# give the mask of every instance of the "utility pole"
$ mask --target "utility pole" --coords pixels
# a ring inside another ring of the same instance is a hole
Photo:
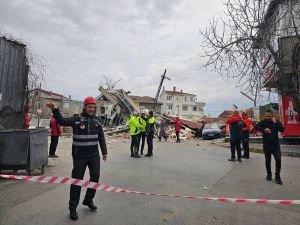
[[[40,85],[39,89],[38,104],[37,114],[38,118],[38,124],[37,128],[41,127],[40,126],[40,117],[42,112],[41,105],[41,82]]]
[[[255,95],[254,99],[245,93],[241,91],[240,93],[252,101],[254,105],[254,108],[256,108],[256,104],[258,92],[258,85],[257,83]],[[252,109],[251,112],[252,116],[251,114],[252,119],[254,119],[254,109]]]
[[[156,94],[155,101],[156,105],[155,103],[155,111],[157,111],[158,105],[158,100],[161,89],[164,79],[171,80],[170,78],[166,76],[166,70],[167,72],[166,68],[163,75],[161,75],[161,80]]]
[[[241,91],[240,92],[240,93],[249,99],[254,103],[254,107],[256,107],[256,98],[254,99],[245,93]]]

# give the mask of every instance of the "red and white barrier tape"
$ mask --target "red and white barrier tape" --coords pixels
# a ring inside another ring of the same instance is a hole
[[[222,202],[248,203],[263,204],[278,204],[293,205],[300,204],[300,200],[280,200],[258,199],[232,198],[227,198],[207,197],[191,196],[181,195],[165,194],[146,192],[133,191],[112,186],[83,180],[64,177],[48,176],[28,176],[10,175],[6,175],[0,174],[0,178],[14,179],[44,183],[71,184],[83,187],[88,188],[94,189],[98,191],[104,191],[120,193],[126,193],[144,195],[163,196],[168,197],[185,198],[197,200],[212,200]]]

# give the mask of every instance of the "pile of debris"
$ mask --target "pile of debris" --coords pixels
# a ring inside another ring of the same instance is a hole
[[[97,105],[100,110],[100,114],[98,115],[101,119],[102,123],[105,127],[116,127],[120,125],[124,125],[131,114],[138,112],[140,112],[140,108],[134,103],[128,95],[129,92],[126,92],[122,89],[110,90],[104,89],[101,85],[99,89],[101,93],[96,99],[97,101]]]
[[[196,122],[180,118],[181,123],[180,138],[181,140],[192,139],[193,137],[197,137],[197,135],[201,130],[203,128],[204,124],[200,122]],[[158,137],[161,121],[166,120],[165,130],[166,134],[170,140],[176,139],[176,134],[174,124],[175,124],[176,116],[171,116],[163,114],[156,114],[157,127],[158,127],[157,131],[157,135]]]

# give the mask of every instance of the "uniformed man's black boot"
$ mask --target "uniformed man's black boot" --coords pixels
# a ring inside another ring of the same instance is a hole
[[[97,210],[97,206],[93,203],[93,200],[87,200],[85,199],[82,204],[89,207],[91,210]]]
[[[70,212],[70,219],[74,220],[78,220],[78,213],[76,212],[76,208],[69,208]]]
[[[275,180],[276,183],[280,185],[282,185],[283,184],[280,176],[276,175]]]
[[[134,158],[141,158],[141,156],[137,154],[136,155],[135,153]]]

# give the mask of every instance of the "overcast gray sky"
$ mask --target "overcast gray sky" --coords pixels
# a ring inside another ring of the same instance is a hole
[[[82,99],[88,95],[97,96],[99,84],[103,81],[102,76],[106,75],[114,81],[121,80],[116,87],[129,90],[135,95],[142,95],[155,96],[160,81],[160,77],[166,67],[168,75],[172,80],[164,83],[167,90],[171,90],[174,85],[179,90],[197,95],[198,101],[206,102],[205,114],[217,115],[225,109],[231,109],[233,103],[243,108],[252,106],[252,102],[240,94],[240,88],[235,88],[234,81],[228,81],[217,74],[201,68],[204,60],[199,57],[201,53],[199,29],[205,28],[212,17],[221,16],[223,9],[222,0],[120,0],[116,1],[104,0],[74,0],[70,1],[54,0],[0,0],[0,29],[30,44],[30,48],[45,61],[47,72],[42,88],[60,93],[66,96],[71,95],[73,99]]]

